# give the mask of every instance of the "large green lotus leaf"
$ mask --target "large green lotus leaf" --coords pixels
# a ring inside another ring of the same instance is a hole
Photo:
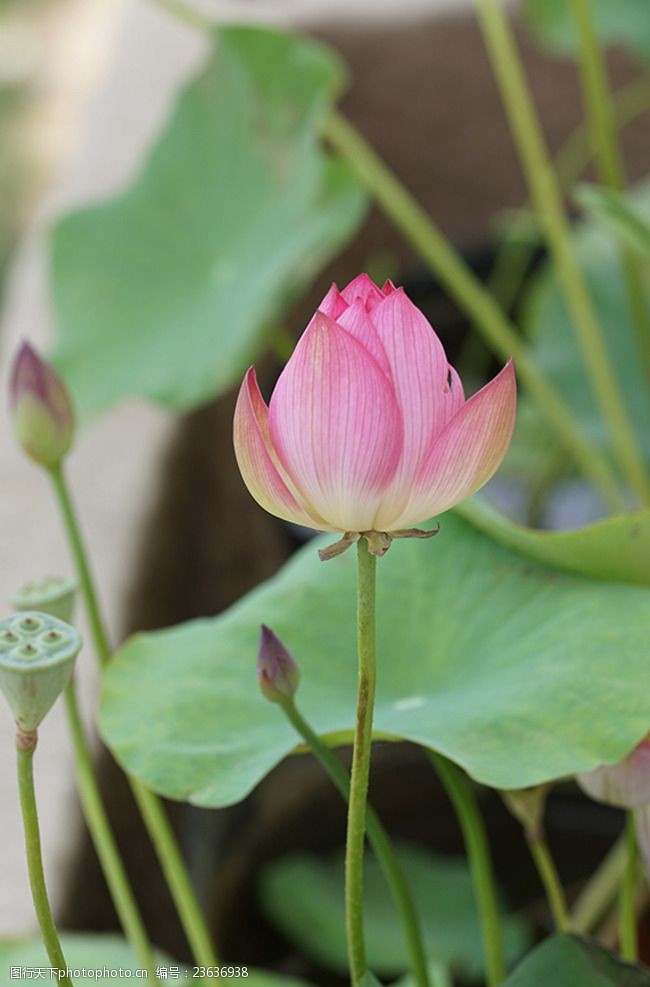
[[[135,977],[135,972],[141,969],[141,965],[136,959],[130,947],[122,938],[112,935],[90,934],[63,934],[60,939],[66,960],[70,969],[90,971],[89,975],[74,978],[75,987],[94,987],[98,983],[106,982],[117,987],[133,987],[134,983],[150,983],[150,980]],[[0,941],[0,969],[6,975],[2,982],[20,987],[40,981],[26,971],[36,968],[47,968],[46,979],[48,983],[57,983],[50,979],[49,964],[44,946],[39,939],[28,940]],[[234,984],[246,983],[250,987],[307,987],[306,982],[288,977],[250,968],[247,978],[226,977],[222,982]],[[164,980],[173,983],[192,982],[192,967],[188,968],[160,952],[156,952],[156,964],[168,972]],[[95,971],[103,971],[105,967],[110,974],[102,978],[97,977]],[[12,975],[12,968],[26,969],[24,974]],[[113,971],[125,970],[124,976],[113,975]]]
[[[621,759],[646,732],[650,723],[650,599],[647,588],[591,581],[542,566],[500,545],[454,515],[445,516],[440,534],[432,542],[398,541],[379,565],[378,614],[379,654],[375,736],[390,739],[402,738],[430,746],[456,761],[478,780],[498,788],[523,787]],[[354,551],[320,564],[315,550],[327,540],[308,544],[272,579],[220,616],[133,637],[124,645],[106,674],[101,711],[102,733],[121,763],[157,791],[202,805],[226,805],[242,799],[295,745],[295,735],[278,708],[263,700],[256,685],[255,660],[260,623],[268,622],[295,655],[303,670],[298,703],[316,729],[333,740],[348,742],[353,725],[356,687]]]
[[[506,981],[504,987],[571,987],[650,987],[650,976],[639,968],[626,964],[594,942],[564,934],[549,938],[530,954]]]
[[[650,510],[632,513],[615,515],[582,528],[562,531],[541,531],[524,526],[510,520],[477,496],[457,507],[456,512],[499,542],[536,560],[567,571],[598,579],[650,586]]]
[[[262,904],[267,915],[287,937],[318,963],[342,973],[348,969],[344,892],[344,863],[342,857],[327,862],[303,855],[286,858],[272,865],[263,875],[260,886]],[[484,972],[482,937],[474,897],[473,883],[465,860],[438,857],[421,849],[403,846],[398,848],[399,858],[419,915],[428,958],[474,981]],[[364,872],[364,922],[368,963],[375,972],[383,976],[393,975],[409,967],[409,954],[394,903],[376,859],[369,853]],[[513,962],[522,955],[528,943],[526,928],[521,921],[510,917],[503,923],[508,958]]]
[[[650,387],[646,379],[631,313],[620,260],[620,244],[617,236],[592,217],[576,222],[573,233],[575,250],[599,319],[614,372],[628,409],[640,450],[650,467]],[[581,351],[552,264],[546,263],[531,282],[524,313],[525,328],[530,338],[535,360],[540,369],[546,373],[573,412],[585,437],[613,460],[609,430],[599,410],[583,365]],[[523,398],[524,415],[520,414],[510,459],[513,466],[531,461],[531,449],[549,464],[558,457],[557,442],[548,442],[548,429],[537,411]],[[644,223],[650,218],[650,184],[645,183],[625,200]]]
[[[256,28],[225,28],[218,33],[214,54],[203,72],[181,93],[170,120],[133,185],[115,199],[65,217],[54,229],[52,241],[52,270],[57,326],[55,361],[65,376],[83,413],[96,413],[125,397],[140,396],[176,407],[189,407],[206,401],[231,386],[258,351],[262,337],[286,303],[350,237],[363,216],[366,201],[358,183],[343,162],[319,148],[320,121],[341,87],[343,71],[333,53],[315,42]]]
[[[603,43],[626,45],[645,59],[650,59],[650,23],[647,0],[589,0],[597,31]],[[571,4],[568,0],[524,0],[522,7],[531,30],[547,48],[562,54],[578,55],[579,50],[579,40]]]

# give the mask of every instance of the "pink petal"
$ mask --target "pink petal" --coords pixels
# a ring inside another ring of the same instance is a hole
[[[397,290],[392,280],[388,279],[384,282],[381,290],[384,296],[391,294]]]
[[[581,787],[590,797],[602,802],[625,808],[636,808],[650,803],[650,741],[644,740],[619,763],[612,765],[603,765],[591,771],[578,774],[577,779]]]
[[[322,313],[317,313],[302,337],[278,381],[270,403],[270,427],[273,444],[283,465],[309,504],[333,527],[339,530],[361,531],[370,528],[384,491],[396,469],[401,450],[401,420],[393,390],[385,374],[363,346],[351,335]]]
[[[241,386],[234,414],[233,436],[236,459],[244,481],[253,498],[266,510],[273,515],[292,522],[321,530],[330,530],[318,517],[303,509],[283,478],[275,464],[268,429],[268,411],[258,387],[255,371],[251,366]]]
[[[516,379],[511,359],[497,376],[466,402],[448,423],[434,444],[418,473],[410,502],[402,515],[392,524],[394,528],[409,527],[449,509],[481,488],[493,475],[501,463],[508,448],[514,427],[516,408]]]
[[[437,435],[464,403],[463,388],[457,373],[448,363],[442,344],[423,314],[408,298],[402,289],[395,289],[372,311],[371,316],[387,357],[404,425],[404,446],[399,468],[376,523],[381,527],[402,512],[411,494],[414,482],[421,464],[428,454]]]
[[[347,310],[348,304],[339,291],[337,285],[333,283],[317,309],[335,320],[336,320]]]
[[[378,303],[384,298],[383,293],[366,273],[362,273],[354,279],[342,290],[341,294],[349,305],[358,300],[370,311]]]
[[[357,299],[349,305],[346,310],[336,320],[338,324],[358,340],[368,351],[385,372],[390,380],[391,376],[391,369],[384,349],[364,304]]]

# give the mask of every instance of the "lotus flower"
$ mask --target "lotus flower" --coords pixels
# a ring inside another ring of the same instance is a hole
[[[516,402],[515,374],[511,361],[483,388],[466,401],[459,376],[449,364],[441,342],[422,313],[401,289],[387,282],[381,290],[363,273],[340,292],[333,284],[307,328],[279,378],[267,409],[251,367],[241,386],[234,418],[234,445],[239,468],[250,493],[262,507],[275,516],[318,530],[362,534],[378,532],[404,536],[406,529],[443,512],[474,493],[492,477],[506,453],[514,426]]]
[[[650,803],[650,735],[640,743],[621,761],[613,765],[603,765],[591,771],[578,774],[577,779],[580,786],[588,795],[596,800],[623,808],[634,809]]]

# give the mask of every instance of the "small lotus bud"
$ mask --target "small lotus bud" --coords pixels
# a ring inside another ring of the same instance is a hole
[[[9,703],[20,731],[28,733],[36,729],[67,684],[77,655],[81,646],[81,640],[76,630],[66,623],[45,613],[34,611],[15,615],[0,621],[0,688]]]
[[[585,793],[596,800],[623,808],[634,809],[650,803],[650,735],[639,744],[621,761],[613,765],[603,765],[591,771],[577,774],[577,781]]]
[[[502,790],[501,795],[510,812],[522,825],[528,839],[535,840],[541,838],[543,831],[543,820],[546,801],[550,786],[546,784],[522,789],[510,790]]]
[[[296,691],[300,680],[300,671],[298,666],[283,644],[267,626],[262,625],[261,629],[257,668],[260,687],[263,694],[269,701],[282,704],[287,700],[292,698]]]
[[[67,623],[71,622],[75,603],[76,583],[72,580],[59,577],[48,577],[41,580],[29,583],[22,587],[11,599],[11,603],[16,611],[34,610],[53,616]]]
[[[62,380],[53,368],[39,357],[31,346],[25,342],[20,350],[14,364],[10,394],[11,405],[17,437],[27,454],[38,463],[49,468],[57,465],[70,448],[73,439],[74,419],[70,396]]]

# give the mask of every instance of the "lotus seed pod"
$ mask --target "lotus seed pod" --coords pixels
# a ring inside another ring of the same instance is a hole
[[[68,682],[81,644],[79,633],[68,624],[48,614],[36,611],[30,611],[17,614],[0,621],[0,689],[9,703],[19,730],[25,732],[35,731]]]
[[[66,623],[70,623],[73,615],[75,602],[76,584],[74,580],[57,577],[49,577],[25,584],[11,599],[11,603],[16,611],[36,611],[53,616]]]

